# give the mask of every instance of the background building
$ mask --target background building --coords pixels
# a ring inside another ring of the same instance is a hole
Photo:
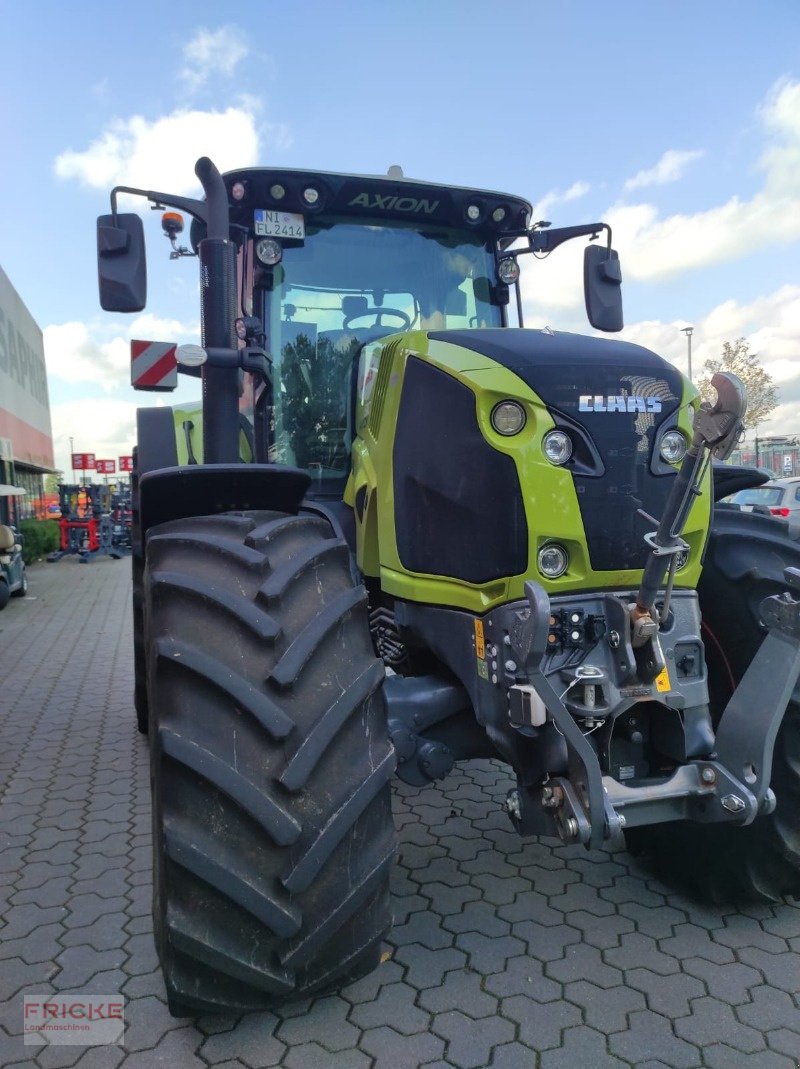
[[[33,515],[43,496],[43,475],[54,470],[53,446],[47,381],[42,332],[0,266],[0,484],[14,484],[25,489],[26,495],[17,499],[17,508],[21,517]]]
[[[800,438],[793,436],[774,436],[755,439],[752,443],[744,443],[731,455],[731,463],[756,466],[770,471],[774,479],[800,475]]]

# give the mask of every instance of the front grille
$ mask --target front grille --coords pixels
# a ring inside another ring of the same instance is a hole
[[[666,420],[672,420],[679,403],[679,384],[664,377],[643,374],[617,367],[593,369],[590,386],[582,385],[579,396],[599,397],[658,399],[660,412],[580,411],[580,402],[573,397],[566,399],[562,389],[558,409],[578,422],[586,431],[603,462],[604,470],[601,477],[575,472],[574,481],[592,568],[598,571],[611,571],[643,568],[649,552],[643,537],[654,525],[639,514],[640,510],[658,519],[664,510],[674,477],[673,469],[659,471],[653,460],[659,429]]]
[[[371,434],[376,440],[379,434],[383,410],[391,372],[394,356],[399,346],[399,341],[388,343],[382,350],[369,414],[368,426]]]
[[[525,572],[528,554],[528,534],[523,501],[516,466],[511,457],[491,447],[478,428],[475,393],[452,376],[410,356],[406,365],[393,454],[396,540],[399,558],[409,571],[452,577],[477,584]]]

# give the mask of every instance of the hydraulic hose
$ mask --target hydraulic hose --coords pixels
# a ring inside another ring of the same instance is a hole
[[[688,501],[697,479],[698,470],[704,455],[704,441],[695,437],[674,480],[660,523],[653,538],[654,545],[661,549],[674,546],[676,537],[680,534],[686,514]],[[651,552],[646,562],[636,601],[637,609],[642,613],[649,612],[652,608],[670,562],[669,555]]]
[[[670,561],[670,554],[657,551],[679,548],[678,539],[687,519],[692,500],[701,478],[701,467],[707,450],[721,460],[726,460],[741,435],[747,405],[746,392],[740,380],[733,373],[716,372],[711,381],[718,397],[714,405],[704,401],[694,419],[692,442],[673,484],[664,512],[652,539],[650,555],[645,566],[636,601],[637,616],[649,615]]]

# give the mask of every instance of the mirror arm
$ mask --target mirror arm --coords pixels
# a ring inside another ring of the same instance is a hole
[[[597,236],[601,230],[606,230],[608,234],[607,248],[611,249],[611,227],[604,223],[594,223],[575,226],[559,228],[552,230],[536,229],[529,233],[530,249],[525,251],[548,253],[567,241],[580,236]]]
[[[207,223],[208,206],[205,202],[189,198],[131,187],[123,186],[115,186],[110,195],[111,213],[116,222],[117,210],[117,196],[120,192],[144,197],[157,205],[168,205],[177,209],[182,210],[193,216],[203,223]]]
[[[578,227],[558,227],[554,230],[543,229],[550,226],[549,222],[537,222],[532,229],[523,231],[513,236],[527,238],[528,247],[524,249],[502,249],[498,247],[495,252],[497,263],[502,260],[514,260],[528,252],[538,252],[546,255],[566,242],[571,242],[573,237],[597,237],[602,229],[609,235],[605,246],[611,253],[611,228],[607,222],[587,222]]]
[[[550,224],[536,224],[532,229],[519,233],[516,237],[526,237],[529,243],[527,248],[497,251],[497,259],[515,259],[520,255],[531,253],[537,253],[546,255],[565,242],[581,236],[597,237],[601,230],[607,231],[607,247],[610,253],[612,245],[612,231],[610,226],[605,223],[600,222],[548,230],[543,228]]]

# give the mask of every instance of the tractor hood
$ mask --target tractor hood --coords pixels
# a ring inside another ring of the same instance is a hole
[[[516,374],[540,396],[547,405],[582,421],[584,412],[608,410],[603,399],[626,396],[625,409],[646,411],[634,400],[628,405],[627,398],[654,396],[660,399],[662,407],[677,407],[682,397],[682,375],[672,364],[642,346],[627,342],[545,330],[496,328],[492,329],[438,331],[428,333],[430,340],[451,343],[485,356]],[[591,395],[591,410],[579,401]],[[649,411],[655,407],[651,401]]]
[[[527,329],[488,329],[476,330],[429,332],[429,339],[471,350],[511,371],[530,387],[546,407],[556,426],[568,432],[573,442],[573,455],[566,467],[572,472],[593,569],[603,571],[643,567],[648,552],[642,536],[647,528],[638,510],[660,517],[677,468],[660,459],[661,436],[678,425],[684,400],[684,378],[674,366],[644,347],[622,341]]]

